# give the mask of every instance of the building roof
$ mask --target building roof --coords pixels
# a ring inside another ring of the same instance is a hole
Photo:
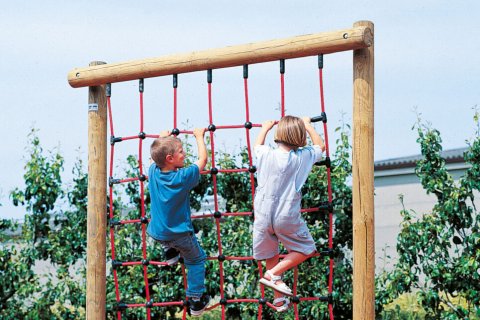
[[[377,161],[374,162],[374,171],[389,170],[394,169],[415,167],[417,162],[418,161],[423,159],[423,155],[420,154],[416,155],[394,158]],[[459,148],[441,151],[441,156],[445,159],[446,163],[455,163],[464,162],[464,152],[468,150],[468,147]]]

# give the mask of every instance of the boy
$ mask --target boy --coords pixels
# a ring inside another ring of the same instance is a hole
[[[210,300],[210,296],[205,293],[205,267],[206,255],[200,246],[193,231],[189,201],[189,191],[198,184],[201,170],[203,170],[207,162],[207,152],[204,140],[205,128],[198,128],[193,131],[198,149],[198,160],[189,167],[184,168],[185,153],[180,139],[171,135],[170,131],[162,131],[158,139],[153,142],[150,151],[153,162],[149,169],[149,187],[151,198],[151,220],[146,231],[152,238],[160,243],[166,252],[168,265],[178,261],[179,255],[183,257],[187,272],[187,294],[191,315],[200,316],[204,311]]]

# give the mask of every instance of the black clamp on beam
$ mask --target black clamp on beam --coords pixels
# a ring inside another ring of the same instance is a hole
[[[111,97],[111,83],[107,83],[105,88],[106,90],[106,95],[107,97]]]
[[[178,86],[178,74],[173,74],[173,88],[177,88]]]

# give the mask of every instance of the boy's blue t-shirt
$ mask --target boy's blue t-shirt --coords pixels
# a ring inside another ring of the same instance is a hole
[[[186,168],[182,168],[176,171],[163,172],[153,163],[149,169],[149,188],[151,200],[151,219],[147,229],[147,233],[156,240],[171,240],[194,231],[191,221],[191,213],[189,199],[190,190],[196,186],[199,182],[200,172],[198,166],[194,164]]]

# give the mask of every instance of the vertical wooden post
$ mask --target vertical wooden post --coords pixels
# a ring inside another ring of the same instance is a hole
[[[106,102],[105,85],[89,87],[88,108],[88,196],[87,219],[87,282],[86,305],[86,318],[89,320],[105,319],[106,309],[106,211],[107,165],[107,107]],[[90,66],[106,63],[96,61],[90,63]]]
[[[367,48],[354,50],[353,55],[353,73],[354,77],[353,88],[353,184],[352,188],[353,196],[353,319],[364,320],[375,319],[375,295],[374,278],[375,274],[374,229],[374,100],[374,41],[371,46]],[[374,24],[369,21],[359,21],[354,24],[355,27],[366,26],[371,29],[373,38]]]

